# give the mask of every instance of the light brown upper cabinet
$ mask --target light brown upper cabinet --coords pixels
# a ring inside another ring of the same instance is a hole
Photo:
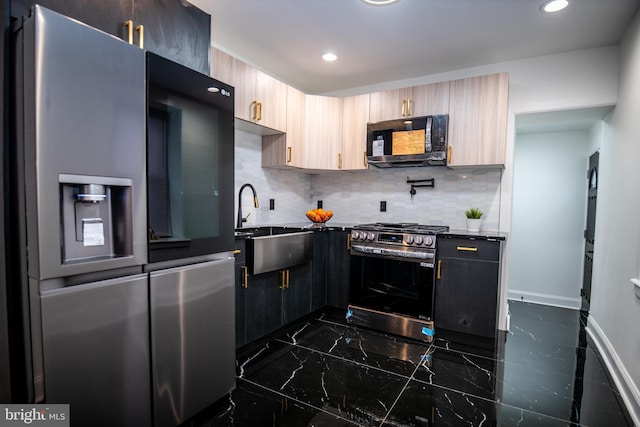
[[[282,132],[286,130],[287,85],[276,79],[213,47],[211,55],[211,75],[215,78],[232,85],[235,89],[235,116],[240,119]]]
[[[342,98],[312,95],[306,95],[305,106],[305,131],[304,146],[305,168],[321,170],[340,170],[342,137]]]
[[[450,105],[449,109],[448,156],[448,166],[452,167],[475,166],[504,166],[505,161],[508,106],[508,91],[509,85],[507,72],[482,76],[451,81]]]
[[[374,122],[397,119],[407,117],[414,117],[435,114],[447,114],[449,110],[449,82],[443,82],[372,93],[370,93],[370,114],[369,121]]]
[[[290,167],[301,168],[305,167],[305,161],[304,152],[306,95],[292,87],[287,87],[286,133],[275,135],[265,135],[262,139],[262,167],[268,167],[285,168]]]
[[[342,113],[342,135],[341,154],[339,160],[340,170],[354,170],[367,169],[366,154],[367,127],[366,125],[369,117],[370,95],[366,94],[343,98]]]

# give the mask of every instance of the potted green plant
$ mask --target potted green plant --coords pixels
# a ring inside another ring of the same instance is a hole
[[[466,209],[465,213],[467,220],[467,230],[471,232],[479,232],[481,220],[483,213],[479,208],[471,208],[467,210]]]

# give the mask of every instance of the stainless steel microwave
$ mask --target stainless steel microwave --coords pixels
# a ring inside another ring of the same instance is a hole
[[[367,124],[367,160],[369,165],[381,168],[427,166],[447,166],[447,135],[448,115],[443,114],[376,122]]]

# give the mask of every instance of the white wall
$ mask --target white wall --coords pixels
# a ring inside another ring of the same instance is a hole
[[[640,16],[637,13],[621,44],[620,80],[617,105],[604,127],[599,162],[600,167],[597,208],[592,291],[589,330],[602,348],[607,363],[612,367],[614,378],[618,379],[623,393],[634,412],[636,425],[640,425],[640,335],[640,298],[636,297],[630,279],[640,274],[640,166]]]
[[[585,131],[518,134],[515,141],[512,222],[510,237],[510,253],[509,298],[579,309],[581,302],[579,294],[582,284],[582,269],[584,253],[583,231],[585,226],[588,158],[593,152],[590,133]]]

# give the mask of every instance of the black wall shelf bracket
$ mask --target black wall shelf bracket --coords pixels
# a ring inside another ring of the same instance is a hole
[[[412,180],[407,177],[407,184],[411,184],[410,189],[410,194],[412,198],[416,193],[417,193],[416,188],[427,188],[425,187],[435,188],[435,179],[433,178],[416,180]]]

